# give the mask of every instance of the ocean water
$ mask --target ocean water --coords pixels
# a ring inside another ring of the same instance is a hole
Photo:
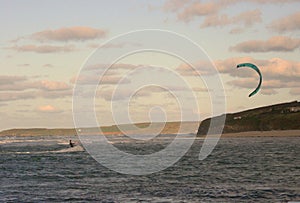
[[[203,140],[197,139],[187,154],[172,167],[154,174],[139,176],[119,174],[106,168],[97,162],[85,151],[80,147],[68,148],[69,139],[78,140],[78,137],[70,137],[47,136],[43,137],[0,137],[0,202],[137,202],[290,202],[300,201],[300,137],[263,137],[233,138],[222,138],[213,152],[208,158],[202,161],[198,160],[199,151]],[[125,151],[135,154],[150,152],[160,150],[169,143],[166,138],[148,143],[122,142],[116,138],[115,146]]]

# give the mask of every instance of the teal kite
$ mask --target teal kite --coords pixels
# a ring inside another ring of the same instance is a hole
[[[262,75],[259,69],[254,64],[248,63],[243,63],[238,65],[237,64],[237,68],[244,67],[249,67],[253,69],[259,74],[260,78],[259,83],[255,90],[249,94],[249,98],[250,97],[256,94],[259,90],[261,86],[262,82]]]

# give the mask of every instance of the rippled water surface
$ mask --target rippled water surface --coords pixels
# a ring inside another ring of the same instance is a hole
[[[68,148],[68,140],[77,138],[50,136],[52,137],[35,137],[13,138],[0,137],[0,202],[60,202],[64,201],[79,202],[85,202],[89,201],[96,202],[277,202],[300,201],[300,137],[280,137],[222,138],[210,156],[202,162],[198,160],[199,151],[203,140],[196,140],[189,152],[178,162],[173,166],[163,171],[151,175],[137,176],[119,174],[104,167],[97,162],[86,152],[79,148]],[[160,150],[170,142],[165,139],[150,143],[116,142],[115,147],[134,154],[145,154],[145,148],[150,152]]]

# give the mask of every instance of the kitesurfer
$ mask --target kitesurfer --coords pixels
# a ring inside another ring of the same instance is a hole
[[[69,140],[69,143],[70,147],[74,147],[75,143],[72,142],[72,140]]]

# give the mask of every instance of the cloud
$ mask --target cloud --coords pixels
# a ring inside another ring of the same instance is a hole
[[[163,87],[155,85],[148,85],[150,86],[145,86],[139,89],[122,88],[117,90],[109,88],[105,89],[101,89],[97,91],[97,97],[102,98],[107,101],[117,101],[126,100],[130,98],[132,103],[133,102],[134,102],[138,99],[147,99],[147,101],[152,101],[154,100],[149,100],[149,97],[156,95],[156,96],[161,95],[167,96],[167,98],[173,98],[173,94],[176,92],[192,92],[196,93],[203,92],[208,92],[209,90],[205,88],[197,87],[191,88],[180,86],[174,85]]]
[[[23,91],[0,91],[0,100],[1,102],[8,101],[25,100],[29,99],[44,98],[52,99],[63,98],[72,96],[73,92],[72,90],[56,91],[50,91],[50,92],[39,90],[25,90]]]
[[[111,89],[101,90],[97,92],[97,96],[98,96],[105,99],[107,101],[115,101],[126,100],[130,98],[132,100],[148,97],[155,93],[159,93],[159,94],[163,93],[167,93],[167,90],[161,87],[154,85],[150,85],[152,86],[147,86],[140,89],[135,90],[124,88],[120,90],[120,89],[117,91],[114,90],[116,89]],[[179,86],[177,90],[175,86],[173,90],[174,91],[183,91],[181,90],[183,89],[179,90],[180,87]]]
[[[69,97],[73,95],[73,93],[72,89],[67,89],[69,90],[52,91],[37,91],[36,93],[36,97],[46,98],[53,99]]]
[[[239,77],[248,77],[253,76],[256,74],[254,72],[242,71],[237,71],[236,68],[237,64],[243,63],[246,61],[250,63],[255,63],[256,65],[259,61],[259,64],[263,64],[265,62],[261,60],[256,60],[250,57],[242,57],[240,58],[230,58],[223,60],[217,60],[213,61],[215,68],[213,65],[210,61],[198,61],[194,63],[193,64],[194,69],[188,64],[184,63],[179,65],[176,69],[176,71],[180,74],[184,76],[194,76],[199,77],[199,75],[209,75],[217,73],[217,72],[225,74],[229,74],[230,76]]]
[[[221,15],[216,14],[214,15],[210,15],[205,18],[203,23],[201,25],[202,28],[208,27],[221,26],[227,25],[232,23],[233,20],[228,17],[229,16],[225,14]]]
[[[268,80],[264,81],[264,88],[270,88],[272,89],[276,88],[274,89],[281,88],[291,88],[298,87],[300,86],[300,82],[298,81],[284,81],[277,79],[266,79]]]
[[[29,67],[31,65],[27,63],[23,63],[25,64],[19,64],[16,66],[21,67]]]
[[[126,42],[122,43],[113,43],[109,42],[105,44],[91,43],[87,46],[90,48],[102,48],[106,49],[117,48],[123,48],[127,46],[137,47],[141,47],[143,45],[140,43],[133,43],[129,42],[125,43]]]
[[[0,107],[7,106],[9,104],[5,103],[0,103]],[[1,100],[0,99],[0,101],[1,101]]]
[[[257,82],[254,78],[242,78],[244,79],[235,80],[227,82],[227,84],[228,84],[235,87],[242,88],[252,89],[254,90],[256,88]],[[267,95],[273,95],[278,93],[277,88],[279,87],[274,87],[273,85],[275,84],[271,84],[275,81],[264,81],[262,85],[260,90],[260,94]],[[276,80],[277,85],[275,86],[277,86],[281,83],[277,81]],[[249,89],[249,94],[251,91]]]
[[[250,53],[251,52],[264,52],[277,51],[281,51],[285,52],[292,51],[300,47],[300,39],[297,39],[284,36],[275,36],[265,41],[261,40],[251,40],[240,43],[234,46],[229,48],[229,49],[234,51]]]
[[[33,88],[34,86],[33,84],[28,82],[23,82],[25,83],[20,83],[4,84],[0,84],[0,91],[24,91],[24,90]]]
[[[101,78],[100,84],[116,84],[122,81],[122,84],[126,84],[130,83],[130,80],[127,78],[125,78],[117,76],[105,76]]]
[[[38,86],[36,87],[38,87],[45,90],[50,91],[55,91],[66,90],[71,89],[71,86],[64,82],[51,81],[45,80],[44,80],[37,82]]]
[[[127,72],[131,70],[133,70],[139,67],[140,67],[140,65],[128,64],[120,63],[116,63],[111,66],[111,68],[109,64],[91,64],[85,67],[85,68],[81,73],[79,76],[74,76],[70,79],[70,83],[74,84],[77,83],[83,85],[85,85],[98,84],[99,81],[103,86],[103,84],[116,84],[120,82],[122,79],[122,84],[127,84],[131,82],[127,77],[123,78],[123,76],[126,76]],[[100,78],[103,74],[103,78],[101,78],[101,82],[100,82]]]
[[[261,89],[272,89],[276,91],[277,89],[284,88],[291,88],[300,87],[300,82],[296,81],[291,81],[289,82],[272,79],[264,79],[262,85]],[[255,78],[240,78],[242,79],[233,80],[228,82],[230,85],[244,88],[255,89],[257,84],[258,84],[258,80]]]
[[[216,60],[215,63],[220,73],[226,73],[232,76],[237,77],[253,77],[257,72],[249,70],[250,71],[242,70],[241,69],[237,70],[236,67],[239,63],[243,63],[247,62],[255,64],[258,66],[264,77],[270,78],[271,79],[275,79],[273,78],[279,79],[283,81],[298,80],[300,79],[300,62],[295,61],[291,61],[279,58],[273,58],[266,60],[260,60],[249,57],[243,57],[239,58],[230,58],[223,60]]]
[[[243,32],[244,30],[244,28],[240,27],[236,27],[238,28],[233,28],[232,31],[231,29],[229,33],[232,34],[238,34]]]
[[[217,12],[220,9],[220,5],[214,2],[193,2],[193,3],[185,7],[184,7],[182,11],[178,13],[177,18],[178,16],[178,19],[183,21],[188,22],[194,19],[194,17],[199,16],[203,16],[210,15]]]
[[[261,94],[266,95],[274,95],[278,93],[279,92],[273,89],[261,89],[260,93],[261,91]]]
[[[261,22],[262,21],[261,16],[261,11],[257,9],[255,10],[243,12],[237,15],[232,17],[227,17],[229,16],[225,14],[221,15],[216,14],[212,15],[208,15],[204,20],[204,21],[201,25],[202,28],[208,27],[223,26],[231,24],[242,23],[246,26],[251,26],[255,23]]]
[[[33,99],[38,97],[47,98],[59,98],[73,95],[72,94],[72,86],[64,82],[44,80],[32,80],[24,76],[16,76],[0,75],[0,101],[8,101],[28,99]]]
[[[32,91],[28,92],[0,92],[0,101],[10,101],[19,100],[32,99],[36,98],[36,92]]]
[[[211,92],[214,90],[205,88],[199,87],[194,87],[192,88],[194,92]]]
[[[300,30],[300,12],[297,12],[287,16],[280,19],[274,20],[269,26],[270,29],[281,33],[282,32],[295,31]]]
[[[269,60],[268,60],[266,64],[261,67],[262,71],[265,75],[267,77],[279,79],[283,81],[300,81],[300,62],[294,61],[290,61],[279,58],[273,58]]]
[[[109,64],[93,64],[89,65],[86,67],[84,68],[87,70],[98,70],[102,71],[107,69],[108,67],[110,70],[114,70],[114,71],[122,69],[126,70],[127,69],[131,70],[132,69],[139,67],[138,65],[128,64],[121,63],[117,63],[110,66]]]
[[[184,63],[179,65],[176,69],[176,71],[180,73],[181,75],[188,76],[193,76],[206,75],[213,74],[214,72],[212,65],[210,61],[198,61],[193,64],[193,67],[188,64]]]
[[[73,84],[78,83],[76,84],[84,85],[101,84],[101,85],[106,84],[118,84],[122,79],[122,84],[125,84],[130,83],[130,80],[126,78],[124,78],[120,76],[105,75],[101,78],[97,75],[80,75],[79,77],[75,76],[70,79],[70,82]]]
[[[108,43],[101,46],[101,44],[92,43],[88,45],[88,47],[93,48],[123,48],[125,45],[125,43]]]
[[[14,51],[23,52],[28,52],[43,53],[41,54],[48,53],[65,52],[69,52],[74,51],[76,50],[74,45],[57,46],[51,45],[35,45],[29,44],[31,45],[25,45],[9,47],[6,49],[16,50]]]
[[[38,112],[47,113],[58,113],[63,111],[58,108],[51,105],[45,105],[43,106],[39,106],[37,109]]]
[[[250,3],[261,4],[270,4],[281,3],[279,4],[298,2],[298,0],[248,0],[244,1],[234,0],[220,0],[204,1],[182,0],[184,1],[176,0],[167,0],[162,7],[162,10],[166,12],[171,12],[176,14],[178,19],[182,21],[187,22],[191,21],[197,17],[207,17],[202,25],[202,27],[218,26],[222,26],[238,22],[242,22],[247,25],[251,25],[261,21],[260,17],[261,15],[259,11],[250,11],[242,13],[234,17],[229,17],[226,15],[221,15],[220,11],[224,10],[227,7],[232,5],[246,2]],[[240,17],[243,20],[239,20]]]
[[[80,26],[76,26],[74,27],[67,27],[54,30],[46,30],[32,34],[30,38],[40,41],[81,41],[95,39],[99,38],[103,38],[107,35],[107,31],[102,29],[97,29],[89,27]]]
[[[116,69],[114,70],[118,69],[131,70],[142,66],[140,65],[129,64],[121,63],[116,63],[118,64],[113,64],[111,68]]]
[[[300,62],[292,61],[285,60],[280,58],[274,58],[267,60],[258,60],[250,58],[247,60],[243,60],[255,64],[260,68],[263,76],[262,91],[261,93],[267,95],[276,94],[279,89],[286,88],[291,89],[289,94],[296,94],[295,88],[300,88]],[[258,83],[258,77],[255,71],[250,70],[252,69],[245,70],[241,70],[237,71],[233,64],[237,65],[241,61],[238,59],[232,58],[234,59],[228,59],[221,62],[216,66],[220,66],[221,63],[224,66],[220,69],[222,73],[227,73],[232,76],[239,77],[239,79],[235,79],[226,83],[232,86],[250,89],[254,89]],[[246,74],[240,75],[233,74],[233,72],[242,72]],[[230,67],[233,71],[229,71]]]
[[[0,85],[14,84],[14,83],[23,81],[27,80],[27,77],[23,76],[18,76],[4,75],[0,75]]]
[[[163,6],[163,10],[166,11],[176,11],[183,7],[185,5],[191,1],[189,0],[169,0],[165,1],[165,2]]]
[[[257,9],[249,11],[246,11],[241,13],[236,16],[232,17],[232,22],[235,23],[241,22],[246,26],[251,26],[255,23],[261,22],[262,21],[261,16],[261,11]]]
[[[272,4],[277,3],[282,3],[280,4],[285,3],[300,2],[297,0],[248,0],[249,2],[253,1],[251,2],[262,3],[268,3]]]
[[[272,94],[276,94],[277,90],[283,88],[295,88],[300,87],[300,62],[287,60],[280,58],[273,58],[264,60],[260,60],[249,57],[242,57],[240,58],[230,58],[223,60],[216,60],[215,64],[221,74],[227,74],[235,78],[239,78],[228,82],[229,85],[244,88],[250,89],[254,89],[258,83],[258,76],[256,72],[249,68],[243,68],[237,69],[236,67],[238,64],[247,62],[255,64],[260,70],[263,76],[262,93],[268,95]],[[267,89],[274,89],[272,90],[265,90]]]
[[[43,67],[48,68],[50,68],[55,67],[51,64],[44,64]]]
[[[292,95],[300,95],[300,87],[295,87],[297,88],[292,88],[289,93]]]
[[[222,60],[218,60],[212,61],[220,74],[228,74],[229,76],[243,78],[253,78],[257,79],[257,73],[248,67],[237,69],[236,66],[241,63],[252,63],[258,66],[264,78],[269,80],[272,79],[281,81],[285,82],[296,81],[300,80],[300,62],[296,61],[287,60],[280,58],[274,58],[263,60],[259,59],[255,59],[251,57],[240,57],[236,58],[230,58]],[[198,71],[202,75],[207,75],[216,73],[212,64],[208,61],[199,61],[194,63],[196,70],[193,70],[191,66],[187,64],[181,64],[175,69],[180,74],[186,76],[199,76]],[[293,83],[289,83],[290,85]]]
[[[223,60],[218,60],[214,61],[217,68],[220,73],[226,73],[232,76],[239,77],[247,77],[252,76],[247,73],[249,72],[238,71],[236,70],[236,66],[241,63],[243,63],[246,61],[250,63],[255,63],[255,65],[257,61],[250,57],[242,57],[238,58],[230,58]],[[238,73],[236,72],[243,73],[238,75]]]
[[[103,98],[107,101],[118,101],[122,100],[129,99],[132,94],[133,97],[134,92],[128,89],[124,89],[121,91],[114,92],[114,89],[110,89],[106,90],[97,92],[97,96]]]
[[[70,85],[64,82],[53,81],[45,80],[36,81],[32,81],[28,78],[24,76],[16,76],[0,75],[0,91],[22,91],[32,89],[42,90],[49,91],[57,91],[68,90],[72,88]]]

